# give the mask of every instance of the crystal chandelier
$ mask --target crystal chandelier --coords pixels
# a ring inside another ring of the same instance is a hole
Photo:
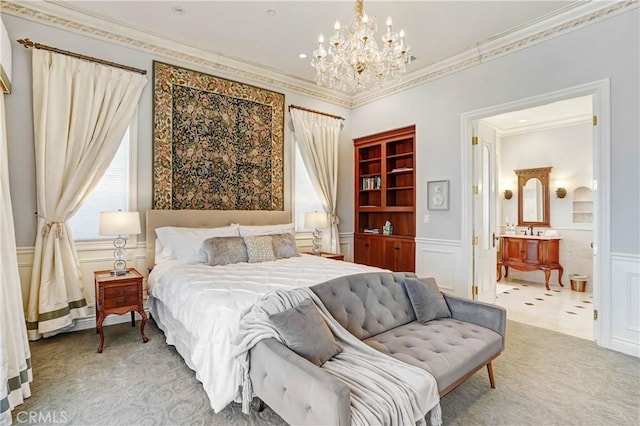
[[[380,49],[375,38],[377,30],[376,19],[368,17],[363,11],[363,0],[356,0],[355,7],[355,13],[345,32],[339,21],[335,22],[333,35],[329,38],[327,50],[324,46],[324,37],[321,33],[318,39],[319,47],[313,53],[311,64],[316,70],[316,82],[320,85],[352,93],[381,86],[384,82],[400,76],[406,71],[406,65],[411,59],[410,47],[405,43],[405,35],[402,29],[399,34],[392,31],[392,20],[389,16],[386,21],[387,31],[381,36],[382,44]]]

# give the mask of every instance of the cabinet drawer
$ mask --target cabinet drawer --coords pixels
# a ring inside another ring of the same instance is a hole
[[[104,299],[110,298],[121,297],[128,297],[132,299],[137,298],[138,290],[138,284],[126,284],[128,285],[113,286],[109,286],[104,288]]]
[[[134,308],[138,306],[138,298],[132,294],[128,296],[121,296],[106,298],[104,300],[104,304],[103,306],[105,310],[117,308],[130,307],[134,307]]]

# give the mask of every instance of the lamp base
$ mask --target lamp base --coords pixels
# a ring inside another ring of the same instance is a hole
[[[312,246],[312,253],[317,256],[321,256],[320,241],[320,231],[317,229],[315,229],[312,234],[313,235]]]
[[[113,269],[111,273],[112,276],[121,276],[127,274],[127,264],[124,258],[125,256],[126,239],[122,236],[118,236],[118,237],[114,239],[114,245],[115,249],[113,253],[114,257]]]

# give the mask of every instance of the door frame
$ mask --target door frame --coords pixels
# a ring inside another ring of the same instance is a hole
[[[467,112],[461,114],[461,139],[462,165],[461,169],[462,245],[462,265],[468,265],[466,276],[467,297],[472,298],[474,262],[472,239],[473,235],[473,193],[472,158],[473,152],[471,143],[475,121],[507,112],[534,107],[557,101],[588,95],[593,95],[593,114],[598,120],[593,133],[593,179],[597,187],[594,191],[593,242],[594,240],[593,296],[594,309],[598,310],[598,320],[594,322],[594,339],[602,346],[611,348],[611,326],[612,322],[611,289],[611,236],[610,187],[611,183],[610,154],[610,82],[608,78],[585,84]]]

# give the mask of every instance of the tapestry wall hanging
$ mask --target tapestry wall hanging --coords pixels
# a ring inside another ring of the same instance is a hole
[[[154,124],[153,209],[273,210],[283,210],[284,182],[283,172],[284,118],[284,94],[159,62],[154,61]]]

